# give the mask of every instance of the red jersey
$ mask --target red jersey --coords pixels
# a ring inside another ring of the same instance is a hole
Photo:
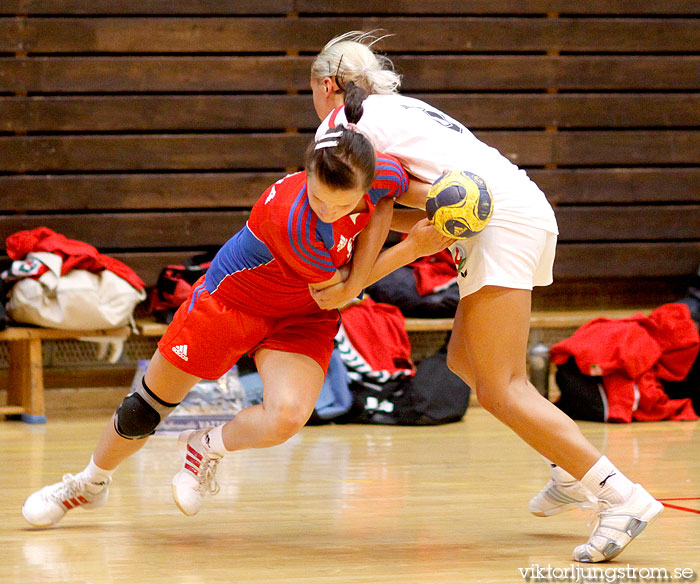
[[[206,275],[205,284],[209,293],[223,303],[262,316],[281,316],[314,312],[320,310],[308,291],[309,283],[318,283],[329,280],[337,269],[350,262],[355,238],[369,222],[376,205],[383,198],[396,198],[406,191],[409,177],[395,158],[378,153],[376,174],[371,188],[364,196],[366,211],[345,216],[333,223],[325,223],[318,218],[309,205],[306,189],[306,172],[300,172],[286,176],[267,189],[253,207],[248,223],[220,249]]]

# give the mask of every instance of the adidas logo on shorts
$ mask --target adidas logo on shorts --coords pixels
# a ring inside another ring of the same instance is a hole
[[[188,349],[188,345],[178,345],[172,347],[172,351],[178,356],[183,359],[183,360],[188,361],[187,351]]]

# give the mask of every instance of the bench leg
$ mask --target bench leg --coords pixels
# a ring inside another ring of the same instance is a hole
[[[9,343],[10,361],[8,396],[8,405],[20,405],[25,409],[20,418],[26,423],[45,423],[43,373],[41,339],[23,339]]]

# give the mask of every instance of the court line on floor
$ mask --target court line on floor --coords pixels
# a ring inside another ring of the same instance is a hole
[[[680,510],[697,514],[700,514],[700,510],[690,508],[671,504],[666,501],[700,501],[700,497],[687,497],[685,498],[670,498],[658,499],[664,506],[673,509]]]

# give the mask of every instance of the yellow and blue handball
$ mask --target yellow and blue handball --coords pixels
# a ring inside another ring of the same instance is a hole
[[[426,202],[426,209],[427,217],[431,223],[439,232],[448,237],[462,239],[472,237],[484,229],[489,222],[493,211],[493,199],[490,191],[486,183],[479,175],[466,171],[448,171],[436,180],[429,190]]]

